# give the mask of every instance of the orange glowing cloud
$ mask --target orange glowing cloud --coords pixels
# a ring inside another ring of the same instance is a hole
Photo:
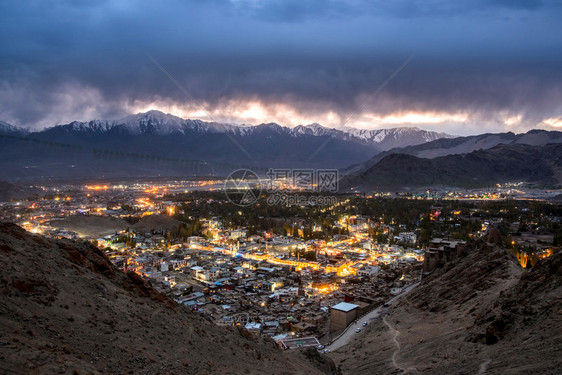
[[[562,126],[562,117],[557,117],[559,118],[553,117],[552,118],[548,118],[543,120],[543,123],[547,125],[552,127],[561,128]]]
[[[469,111],[458,111],[452,112],[442,111],[404,110],[389,111],[383,114],[367,110],[351,113],[342,114],[329,108],[324,107],[304,110],[296,105],[280,102],[266,102],[256,98],[238,99],[223,99],[212,105],[208,102],[180,104],[163,98],[150,101],[135,101],[126,105],[126,110],[131,113],[146,112],[153,109],[172,114],[185,119],[199,119],[204,121],[253,125],[272,122],[289,127],[314,123],[319,123],[326,127],[341,129],[345,127],[353,127],[361,129],[373,129],[390,128],[402,126],[418,126],[427,130],[450,131],[454,129],[472,128],[474,124],[482,124],[483,119],[499,131],[516,130],[524,131],[536,127],[562,127],[562,118],[554,117],[530,124],[525,123],[523,114],[511,111],[500,111],[491,114],[473,113]]]

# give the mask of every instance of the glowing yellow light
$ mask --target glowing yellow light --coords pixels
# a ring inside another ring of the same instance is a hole
[[[86,189],[91,190],[96,190],[94,191],[101,190],[107,190],[108,188],[108,186],[106,185],[100,186],[102,185],[88,185],[87,184]]]

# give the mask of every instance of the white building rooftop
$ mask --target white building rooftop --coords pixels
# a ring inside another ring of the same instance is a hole
[[[345,302],[342,302],[333,306],[332,305],[332,309],[340,310],[341,311],[348,312],[354,309],[360,307],[357,305]]]

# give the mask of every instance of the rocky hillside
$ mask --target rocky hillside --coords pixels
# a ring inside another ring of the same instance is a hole
[[[398,373],[456,374],[562,374],[562,264],[562,251],[541,261],[532,270],[523,270],[506,250],[491,244],[483,244],[470,252],[467,256],[438,270],[423,280],[422,284],[391,307],[385,317],[372,324],[353,342],[332,355],[345,374]]]
[[[0,223],[0,261],[2,268],[0,275],[0,374],[43,374],[52,373],[85,374],[91,373],[182,374],[323,374],[319,367],[330,372],[330,365],[317,356],[314,361],[307,360],[303,354],[278,351],[274,343],[261,340],[244,331],[216,327],[201,317],[186,311],[174,302],[158,292],[134,273],[126,274],[115,268],[104,254],[93,245],[63,240],[51,240],[28,233],[14,224]]]

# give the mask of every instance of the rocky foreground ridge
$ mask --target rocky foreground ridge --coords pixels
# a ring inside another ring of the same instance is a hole
[[[0,223],[0,374],[26,373],[35,374],[63,373],[76,374],[110,373],[165,374],[314,374],[331,373],[331,365],[315,353],[280,352],[274,343],[257,338],[243,330],[219,328],[201,317],[185,310],[132,272],[126,274],[116,268],[100,250],[91,244],[62,240],[53,240],[29,233],[14,224]]]
[[[374,322],[349,345],[332,354],[344,374],[401,373],[455,374],[562,374],[562,252],[556,253],[550,257],[539,261],[535,267],[529,270],[521,269],[510,252],[495,244],[479,243],[464,257],[448,264],[425,278],[419,286],[392,306],[384,318]]]

